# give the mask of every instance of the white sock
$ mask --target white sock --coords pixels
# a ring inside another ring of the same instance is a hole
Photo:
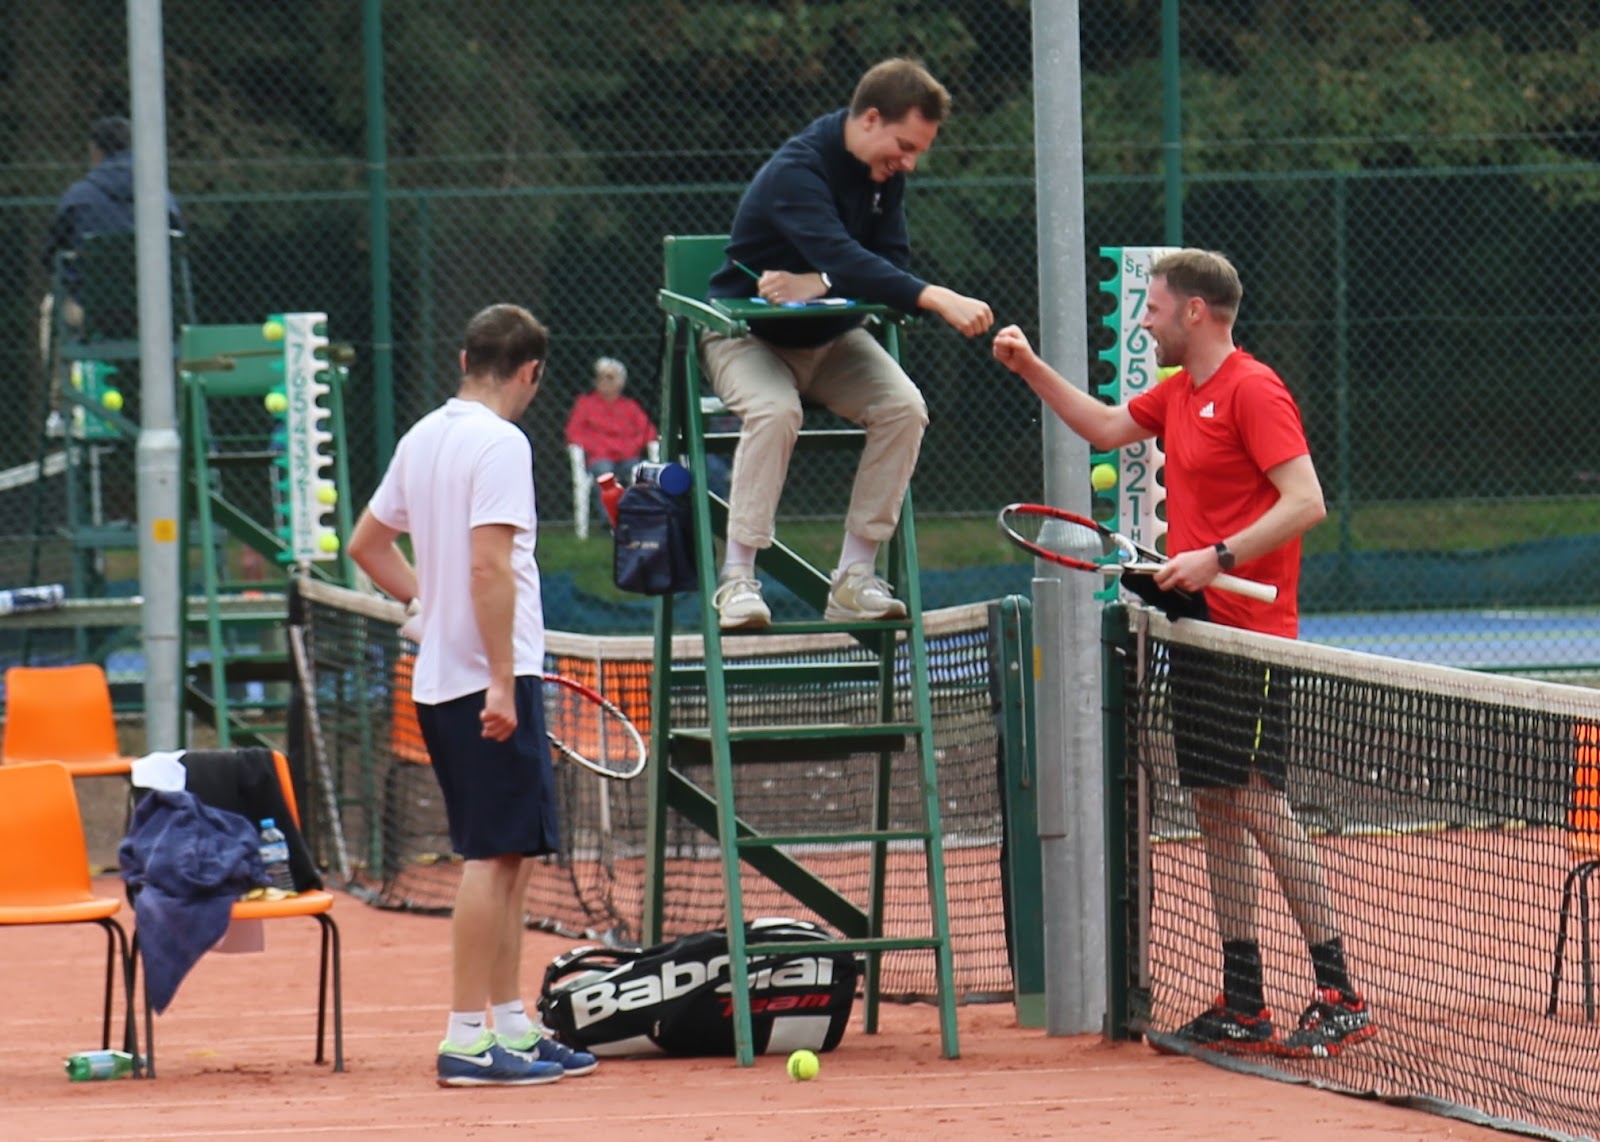
[[[730,539],[725,542],[725,552],[722,578],[730,578],[729,569],[740,568],[746,573],[741,577],[752,577],[757,549]]]
[[[485,1020],[483,1011],[475,1012],[451,1012],[445,1038],[452,1045],[462,1048],[470,1048],[480,1040],[485,1030]]]
[[[491,1012],[495,1031],[506,1039],[517,1040],[526,1036],[533,1028],[533,1023],[527,1014],[522,1000],[518,999],[507,1003],[492,1005]]]
[[[880,543],[862,538],[852,533],[846,532],[843,541],[837,570],[844,571],[857,563],[866,563],[870,567],[875,567]]]

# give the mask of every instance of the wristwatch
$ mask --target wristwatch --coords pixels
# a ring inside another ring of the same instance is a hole
[[[1236,556],[1227,546],[1225,542],[1219,542],[1214,545],[1220,569],[1225,572],[1233,571],[1236,563]]]
[[[818,275],[826,291],[831,291],[832,285],[830,276],[825,272],[818,271]]]

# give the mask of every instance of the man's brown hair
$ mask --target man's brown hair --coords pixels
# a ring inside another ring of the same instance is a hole
[[[505,380],[530,361],[545,361],[548,351],[549,338],[546,328],[524,308],[509,304],[497,304],[482,310],[469,321],[464,338],[465,370],[468,375],[491,377],[497,380]]]
[[[1185,297],[1199,297],[1211,308],[1231,321],[1237,314],[1243,291],[1238,273],[1227,257],[1221,253],[1193,248],[1186,248],[1161,257],[1151,266],[1151,278],[1164,277],[1172,292]]]
[[[911,59],[897,58],[880,62],[867,71],[859,81],[852,98],[850,113],[852,117],[858,117],[875,107],[886,123],[899,122],[915,109],[929,122],[941,123],[949,113],[951,98],[947,90],[921,65]]]

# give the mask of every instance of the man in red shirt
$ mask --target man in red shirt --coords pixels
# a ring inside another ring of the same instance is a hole
[[[1006,327],[995,337],[994,356],[1023,379],[1072,430],[1102,451],[1159,435],[1164,440],[1169,562],[1153,577],[1161,590],[1195,594],[1199,616],[1223,624],[1290,638],[1297,636],[1301,535],[1326,516],[1324,502],[1295,401],[1275,372],[1234,345],[1233,324],[1243,292],[1235,268],[1221,254],[1186,248],[1154,262],[1142,326],[1156,342],[1159,365],[1181,370],[1122,406],[1109,406],[1069,383],[1039,358],[1017,326]],[[1340,930],[1315,847],[1295,817],[1284,788],[1289,685],[1282,671],[1239,677],[1237,723],[1220,727],[1186,701],[1184,654],[1169,646],[1174,728],[1181,784],[1190,790],[1203,843],[1222,950],[1224,986],[1214,1005],[1175,1033],[1192,1044],[1228,1051],[1327,1057],[1375,1033],[1369,1011],[1348,978]],[[1316,991],[1295,1032],[1277,1038],[1264,999],[1256,915],[1258,880],[1253,846],[1262,850],[1306,939],[1315,975]],[[1272,604],[1206,588],[1223,571],[1275,585],[1279,594]]]

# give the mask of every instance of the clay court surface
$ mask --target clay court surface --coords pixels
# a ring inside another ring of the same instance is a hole
[[[1253,1142],[1311,1142],[1358,1137],[1503,1140],[1509,1136],[1413,1110],[1233,1073],[1187,1059],[1158,1056],[1141,1044],[1104,1044],[1097,1035],[1057,1038],[1017,1026],[1009,1005],[969,1006],[960,1011],[962,1059],[941,1058],[936,1011],[929,1006],[888,1006],[880,1034],[867,1037],[856,1025],[810,1084],[789,1081],[780,1058],[762,1058],[748,1071],[722,1059],[607,1060],[596,1074],[545,1087],[499,1090],[443,1090],[433,1084],[432,1050],[442,1031],[447,991],[447,921],[379,911],[343,896],[335,910],[345,939],[346,1074],[314,1064],[316,924],[308,919],[271,923],[263,955],[210,955],[190,974],[168,1014],[157,1018],[157,1079],[74,1084],[65,1079],[61,1060],[71,1051],[97,1047],[101,934],[91,926],[0,930],[5,965],[0,1040],[0,1138],[14,1142],[182,1139],[594,1137],[610,1142],[651,1139],[1098,1139],[1237,1139],[1243,1114]],[[575,945],[572,939],[529,933],[526,976],[532,988],[552,956]],[[120,895],[120,880],[106,876],[99,890]]]

